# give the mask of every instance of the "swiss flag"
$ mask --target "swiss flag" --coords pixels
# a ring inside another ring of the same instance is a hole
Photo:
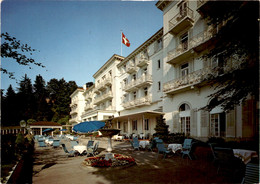
[[[130,42],[129,41],[122,32],[122,43],[126,45],[128,48],[130,46]]]

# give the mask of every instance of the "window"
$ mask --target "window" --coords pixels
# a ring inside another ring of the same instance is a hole
[[[136,79],[136,74],[133,74],[132,76],[132,80],[135,81]]]
[[[158,91],[162,90],[161,89],[161,82],[159,80],[158,85]]]
[[[184,51],[188,49],[188,33],[187,32],[180,37],[180,42],[182,50]]]
[[[157,39],[158,49],[158,50],[162,49],[162,40],[161,37],[158,41]]]
[[[123,81],[124,86],[128,84],[128,81],[126,77]]]
[[[181,111],[185,111],[190,110],[189,104],[188,106],[185,102],[184,104],[181,105],[179,109],[180,113]]]
[[[118,124],[117,128],[120,129],[120,124],[122,123],[118,122]]]
[[[112,76],[112,71],[110,69],[109,74],[109,76]]]
[[[148,94],[148,88],[146,86],[144,89],[144,96],[147,96]]]
[[[211,122],[211,135],[214,136],[218,137],[219,135],[219,114],[211,114],[210,120]]]
[[[145,119],[145,130],[149,130],[149,119]]]
[[[188,104],[185,103],[181,105],[179,109],[180,121],[180,131],[184,133],[186,134],[184,135],[190,135],[190,108]]]
[[[185,133],[187,135],[191,134],[190,133],[190,117],[181,117],[181,132]]]
[[[137,91],[133,92],[133,100],[137,99],[136,98],[136,92]]]
[[[144,68],[143,70],[143,74],[146,75],[147,73],[147,68]]]
[[[160,69],[161,68],[161,64],[159,59],[157,62],[157,69]]]
[[[190,64],[186,63],[182,65],[181,66],[181,76],[185,76],[189,74],[189,65]]]
[[[132,123],[132,130],[137,130],[137,120],[133,120]]]
[[[187,15],[187,3],[188,2],[184,1],[179,5],[180,15],[182,17]]]

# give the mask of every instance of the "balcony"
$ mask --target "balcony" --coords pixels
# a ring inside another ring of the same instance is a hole
[[[144,66],[149,64],[148,58],[144,57],[143,57],[139,59],[137,63],[137,66],[140,67]]]
[[[175,35],[179,33],[185,29],[192,26],[194,22],[193,14],[193,10],[192,10],[188,7],[187,7],[184,9],[172,18],[169,22],[169,32]]]
[[[130,74],[136,72],[137,70],[137,66],[136,68],[135,64],[131,63],[132,64],[128,64],[126,67],[126,72]]]
[[[165,92],[167,94],[172,94],[189,90],[190,89],[204,81],[208,75],[212,73],[212,71],[211,67],[207,67],[209,68],[204,68],[196,71],[184,76],[173,80],[168,82],[163,85],[163,92]]]
[[[96,85],[95,92],[97,92],[97,94],[99,90],[100,91],[106,89],[106,86],[112,85],[112,77],[110,76],[111,77],[107,77],[100,82],[100,83]]]
[[[190,46],[188,42],[183,43],[179,44],[176,48],[171,51],[168,52],[167,56],[168,60],[167,63],[172,64],[176,64],[182,61],[187,58],[191,57],[193,54],[194,52],[191,48],[190,50]]]
[[[143,75],[139,78],[138,79],[131,82],[124,86],[123,90],[127,92],[129,92],[137,89],[142,86],[152,85],[151,84],[153,83],[152,78],[152,76],[148,74],[144,75]]]
[[[70,115],[77,114],[78,112],[77,113],[78,108],[73,108],[70,113]]]
[[[189,57],[193,55],[195,50],[195,52],[200,52],[204,50],[210,45],[214,43],[214,36],[216,33],[216,29],[210,28],[200,33],[189,39],[189,41],[180,44],[174,49],[168,52],[168,56],[167,54],[168,59],[167,63],[172,64],[176,64]]]
[[[113,94],[111,91],[107,93],[102,95],[103,96],[98,97],[94,100],[94,104],[96,105],[101,103],[107,100],[109,100],[113,98]]]
[[[85,108],[83,109],[86,111],[91,110],[95,107],[94,106],[93,104],[86,104]]]
[[[193,48],[195,52],[200,52],[206,49],[208,46],[213,44],[214,40],[214,36],[217,32],[217,30],[212,28],[210,28],[202,32],[191,38],[191,41],[190,39],[189,44],[190,48]]]
[[[215,4],[216,0],[197,0],[197,10],[201,15],[202,16],[206,15],[209,11],[211,11],[212,8],[214,8],[214,2]]]
[[[143,106],[151,105],[152,100],[151,96],[144,96],[146,97],[142,97],[128,102],[124,102],[122,105],[125,109],[130,109]]]

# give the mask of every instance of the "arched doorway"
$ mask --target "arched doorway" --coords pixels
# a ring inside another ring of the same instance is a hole
[[[184,103],[179,107],[180,126],[180,131],[186,135],[190,135],[190,114],[191,114],[190,110],[190,106],[188,104]]]

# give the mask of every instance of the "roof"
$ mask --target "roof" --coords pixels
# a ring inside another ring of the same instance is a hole
[[[120,61],[122,61],[124,58],[125,57],[115,54],[100,68],[93,76],[95,79],[98,75],[99,74],[100,74],[103,69],[104,71],[107,66],[108,68],[108,64],[109,65],[116,59]]]
[[[63,126],[61,124],[54,122],[42,121],[38,121],[40,122],[36,122],[29,125],[31,126]]]
[[[161,115],[163,115],[166,113],[154,111],[149,111],[149,110],[147,111],[138,112],[131,114],[124,115],[122,116],[114,117],[113,120],[127,120],[129,119],[134,120],[132,119],[146,118],[157,117]]]

